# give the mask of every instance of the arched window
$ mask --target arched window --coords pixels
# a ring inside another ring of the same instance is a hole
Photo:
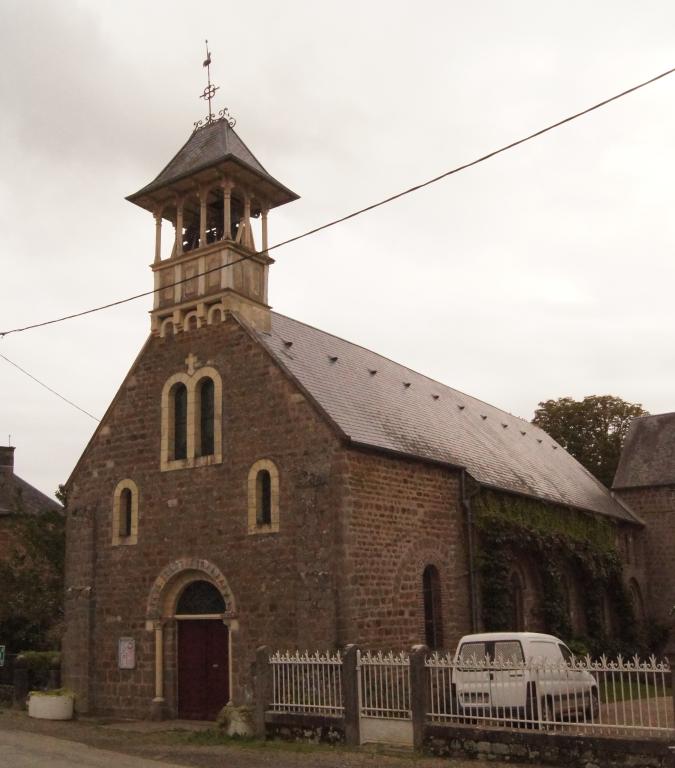
[[[227,609],[226,604],[219,590],[212,583],[202,580],[191,582],[182,592],[176,606],[176,615],[217,615],[225,613]]]
[[[440,580],[437,568],[429,564],[423,571],[423,593],[424,615],[425,639],[426,645],[431,649],[438,649],[442,647],[443,642],[441,612],[441,601]]]
[[[644,604],[640,588],[636,580],[635,579],[631,579],[629,586],[630,595],[635,617],[640,622],[644,621],[645,615]]]
[[[123,488],[120,496],[119,523],[119,534],[120,538],[131,536],[132,522],[132,491],[128,488]]]
[[[271,525],[271,479],[270,472],[266,469],[262,469],[257,472],[256,481],[256,521],[257,525]]]
[[[275,464],[271,460],[263,459],[256,462],[250,469],[248,479],[248,528],[250,534],[277,532],[279,528],[279,473]]]
[[[173,393],[173,460],[185,459],[187,456],[187,390],[185,384],[179,383],[174,386]]]
[[[119,482],[114,491],[112,517],[112,545],[121,545],[136,544],[138,533],[138,519],[139,497],[138,488],[133,480],[126,479]]]
[[[200,381],[198,390],[200,442],[199,448],[201,456],[209,456],[214,454],[214,383],[211,378],[205,377]]]
[[[222,463],[222,380],[218,370],[213,367],[202,365],[197,356],[191,352],[184,361],[188,371],[173,374],[162,387],[161,416],[160,469],[166,471],[196,467]]]
[[[510,587],[512,607],[511,630],[516,631],[524,631],[525,627],[524,612],[523,586],[521,577],[516,571],[511,574]]]

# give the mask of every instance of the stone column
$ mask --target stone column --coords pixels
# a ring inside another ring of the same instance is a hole
[[[263,207],[261,213],[262,235],[262,252],[266,254],[268,247],[268,223],[267,219],[269,208],[267,207]]]
[[[152,702],[151,715],[151,720],[160,720],[164,719],[164,708],[165,700],[163,694],[163,679],[164,671],[163,648],[163,629],[161,620],[157,620],[154,624],[155,658],[155,695]]]
[[[200,206],[200,227],[199,246],[204,247],[207,243],[206,233],[207,217],[207,209],[208,187],[201,187],[199,192]]]
[[[429,651],[426,645],[416,645],[411,649],[410,658],[410,700],[412,716],[413,734],[413,745],[416,750],[421,750],[424,743],[426,716],[428,709],[428,688],[426,678],[425,659]]]
[[[231,217],[231,195],[233,184],[228,180],[224,180],[221,184],[223,191],[223,240],[229,240],[232,238]]]
[[[154,261],[157,263],[161,261],[161,242],[162,220],[162,216],[160,212],[154,214],[155,222],[155,257]]]
[[[177,198],[176,205],[176,243],[175,250],[176,256],[181,256],[183,253],[183,198]]]
[[[669,663],[671,671],[671,691],[673,711],[673,717],[675,723],[675,629],[671,629],[671,634],[672,638],[669,644],[665,651],[665,655]]]
[[[359,685],[359,671],[357,665],[358,649],[356,645],[351,644],[346,646],[343,656],[342,677],[344,711],[345,725],[345,743],[349,746],[360,746],[360,718]]]
[[[245,193],[244,202],[244,211],[243,215],[244,229],[244,235],[242,239],[242,244],[250,248],[254,248],[251,227],[251,223],[250,219],[251,215],[251,199],[249,195]]]

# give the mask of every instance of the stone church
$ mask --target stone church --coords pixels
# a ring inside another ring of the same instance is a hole
[[[155,179],[127,199],[155,216],[156,241],[150,334],[68,481],[64,684],[77,692],[79,710],[129,716],[212,718],[227,701],[239,705],[252,701],[255,648],[337,648],[353,642],[369,648],[406,648],[416,642],[449,649],[471,628],[556,629],[575,635],[616,632],[629,595],[636,616],[653,613],[645,570],[645,520],[633,511],[634,492],[614,496],[545,433],[533,425],[352,343],[272,311],[268,297],[268,213],[298,196],[267,172],[224,117],[201,125]],[[586,575],[600,562],[619,563],[616,582],[605,579],[588,605]],[[161,224],[175,232],[166,257]]]

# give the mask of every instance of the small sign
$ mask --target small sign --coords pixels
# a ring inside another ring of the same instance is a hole
[[[124,637],[119,639],[118,648],[118,667],[121,669],[135,669],[135,642],[134,638]]]
[[[4,645],[0,645],[0,667],[4,667],[5,663],[5,655],[6,646]]]

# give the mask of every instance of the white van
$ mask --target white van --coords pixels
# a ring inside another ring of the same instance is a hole
[[[530,722],[595,721],[599,713],[598,685],[594,676],[584,669],[576,669],[573,655],[561,640],[551,635],[531,632],[502,632],[466,635],[459,641],[455,655],[452,686],[458,714],[473,718],[497,718]]]

